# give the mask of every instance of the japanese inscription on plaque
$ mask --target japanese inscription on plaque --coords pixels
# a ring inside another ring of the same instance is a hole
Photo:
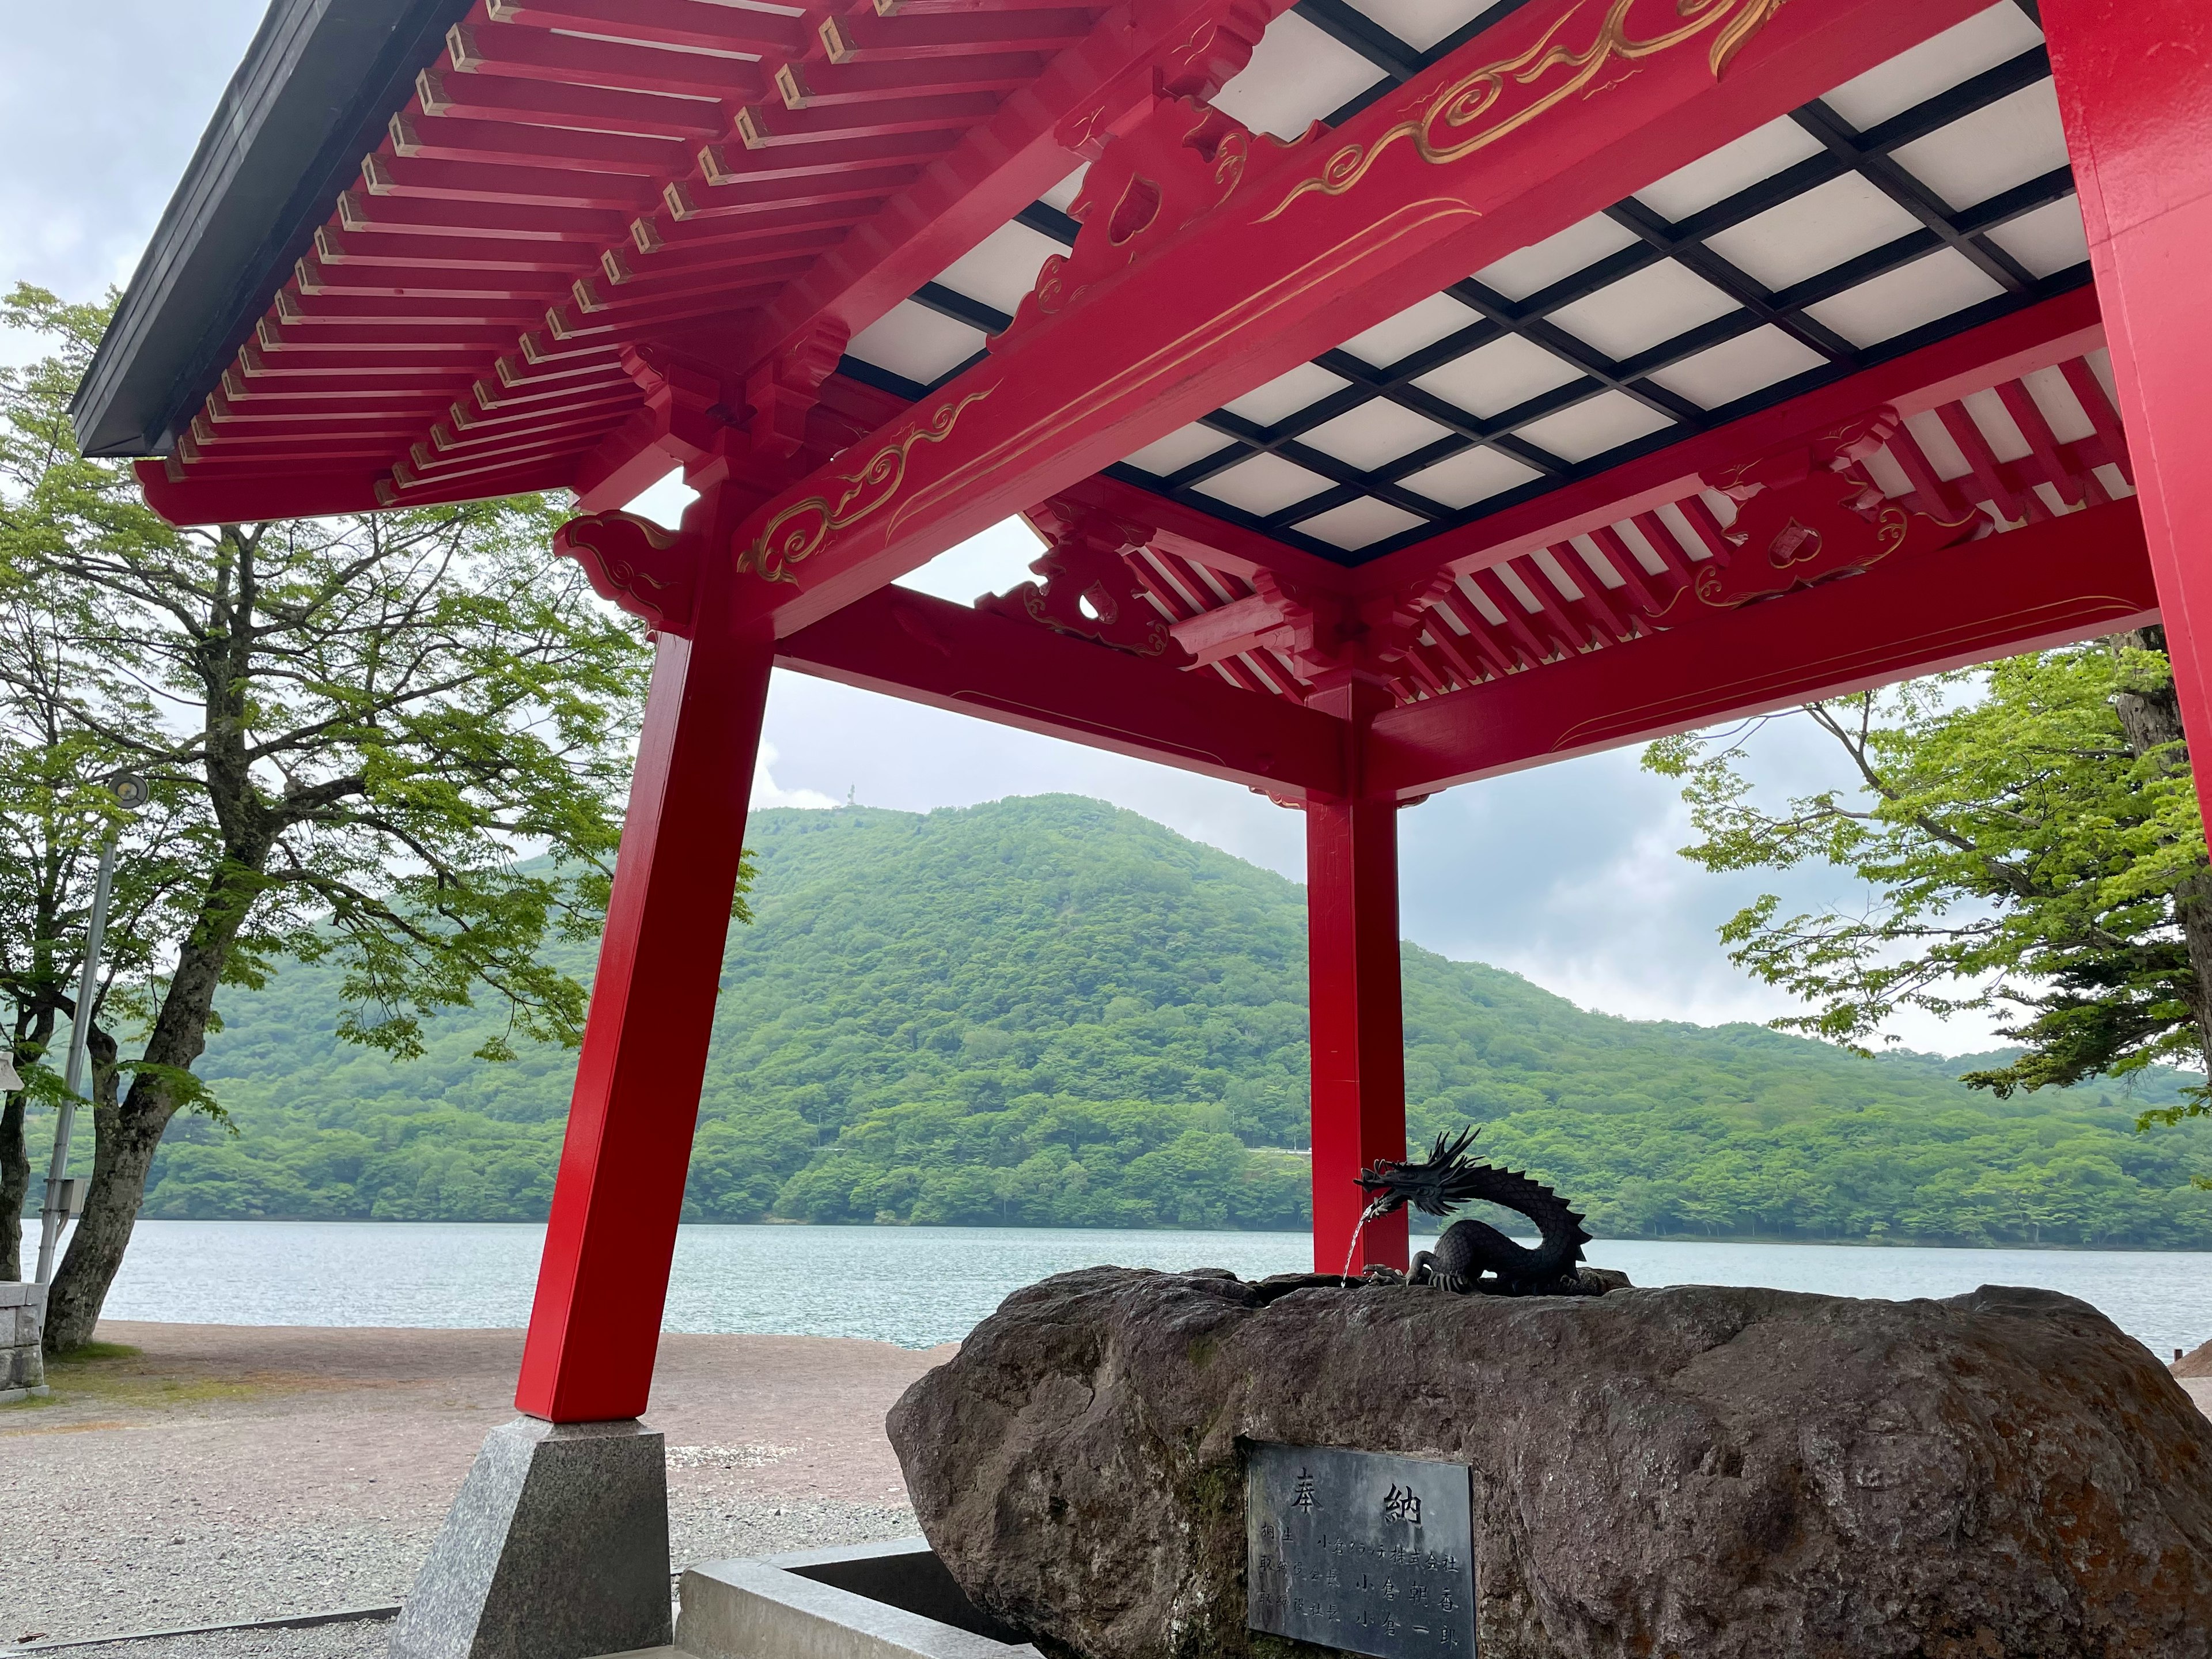
[[[1250,1449],[1247,1495],[1249,1628],[1384,1659],[1474,1659],[1476,1649],[1469,1473],[1465,1467],[1348,1450],[1261,1443]]]

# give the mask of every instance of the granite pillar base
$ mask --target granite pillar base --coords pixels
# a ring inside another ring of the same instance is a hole
[[[0,1282],[0,1405],[46,1394],[42,1345],[42,1327],[47,1287],[35,1283]]]
[[[663,1437],[635,1420],[558,1425],[526,1416],[492,1431],[474,1463],[404,1605],[390,1641],[392,1659],[582,1659],[666,1644],[672,1635],[670,1561]]]

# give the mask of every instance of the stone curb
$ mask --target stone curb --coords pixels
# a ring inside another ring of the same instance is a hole
[[[26,1654],[163,1638],[241,1631],[308,1628],[329,1624],[394,1618],[401,1611],[398,1603],[355,1607],[256,1620],[128,1632],[103,1636],[48,1640],[0,1646],[0,1654]]]
[[[24,1644],[0,1644],[0,1656],[37,1653],[131,1642],[242,1631],[309,1628],[329,1624],[395,1618],[401,1610],[400,1603],[367,1606],[257,1620],[127,1632],[106,1636],[52,1639]],[[683,1575],[676,1571],[672,1574],[672,1591]]]

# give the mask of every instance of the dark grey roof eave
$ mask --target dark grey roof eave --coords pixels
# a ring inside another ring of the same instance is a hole
[[[411,89],[416,72],[434,57],[447,27],[465,15],[470,0],[273,0],[187,167],[72,403],[71,414],[85,453],[113,457],[167,454],[271,300]]]

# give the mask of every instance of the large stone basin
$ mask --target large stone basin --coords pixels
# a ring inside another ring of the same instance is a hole
[[[1353,1448],[1465,1465],[1471,1471],[1478,1633],[1483,1659],[1681,1656],[1683,1659],[2027,1659],[2030,1655],[2154,1659],[2212,1653],[2212,1428],[2152,1355],[2087,1304],[2049,1291],[1990,1287],[1945,1301],[1882,1302],[1739,1288],[1623,1289],[1601,1297],[1504,1299],[1418,1288],[1255,1286],[1229,1275],[1089,1269],[1019,1291],[895,1407],[889,1425],[927,1536],[970,1598],[1054,1654],[1091,1659],[1223,1659],[1319,1650],[1246,1630],[1244,1462],[1255,1442]]]

